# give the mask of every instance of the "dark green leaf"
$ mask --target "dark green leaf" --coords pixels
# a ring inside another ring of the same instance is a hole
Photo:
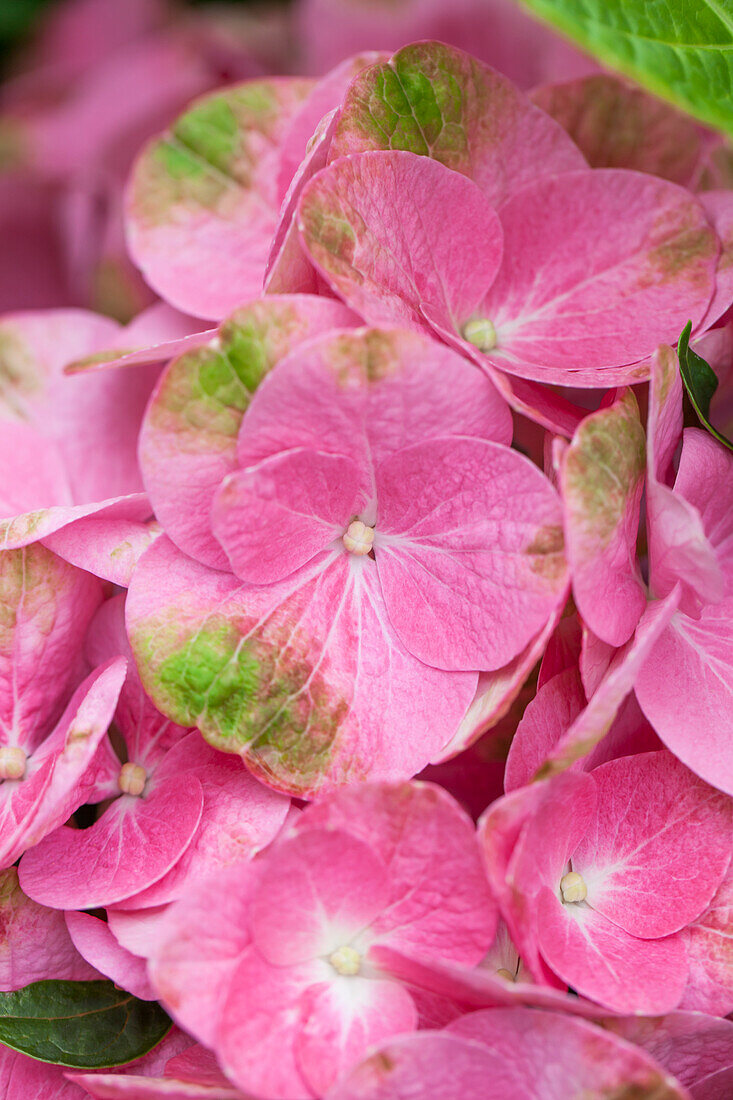
[[[111,981],[93,981],[81,982],[48,980],[34,983],[18,991],[0,994],[0,1043],[39,1060],[69,1067],[88,1069],[113,1067],[135,1060],[145,1054],[161,1041],[171,1027],[171,1020],[157,1003],[139,1000],[115,987]]]
[[[618,70],[707,123],[733,134],[733,0],[553,0],[523,0],[526,7],[575,41],[607,66]]]
[[[691,322],[688,322],[679,339],[678,350],[681,376],[691,402],[702,424],[718,441],[733,451],[733,444],[709,422],[710,403],[718,385],[717,376],[707,362],[689,347],[689,341],[691,330]]]

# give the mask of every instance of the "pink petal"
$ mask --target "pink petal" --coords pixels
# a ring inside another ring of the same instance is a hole
[[[145,963],[120,946],[105,922],[89,914],[80,912],[67,912],[65,916],[66,924],[74,944],[86,960],[92,962],[98,971],[115,982],[118,987],[127,990],[137,997],[146,1000],[157,1000],[157,995],[150,984]]]
[[[682,433],[682,384],[677,356],[672,348],[663,346],[658,349],[653,357],[650,381],[649,408],[647,431],[647,478],[665,484],[674,452]]]
[[[653,1019],[635,1017],[617,1018],[604,1021],[604,1027],[646,1051],[683,1085],[692,1088],[711,1074],[733,1066],[733,1023],[696,1013],[676,1011],[664,1017]]]
[[[588,1019],[606,1018],[608,1010],[559,988],[553,988],[520,979],[509,982],[487,966],[485,961],[479,966],[469,967],[443,961],[439,959],[419,960],[386,946],[373,948],[373,955],[383,971],[410,986],[413,993],[422,990],[459,1005],[463,1009],[531,1006],[554,1010]]]
[[[507,407],[481,373],[450,350],[421,335],[395,329],[362,331],[326,336],[294,351],[272,372],[251,403],[239,432],[238,457],[240,466],[251,465],[281,451],[301,447],[345,455],[361,466],[368,461],[374,467],[397,451],[435,436],[461,435],[507,443],[511,441],[511,419]]]
[[[76,1084],[65,1079],[64,1068],[34,1060],[5,1046],[0,1046],[0,1088],[5,1100],[66,1100],[85,1100],[87,1094]]]
[[[158,374],[158,368],[142,367],[126,372],[101,372],[72,378],[63,374],[63,367],[72,359],[111,345],[119,338],[119,327],[107,318],[79,310],[54,310],[37,313],[18,314],[3,318],[2,333],[21,358],[21,382],[16,393],[11,395],[36,429],[60,448],[73,503],[88,504],[139,492],[142,486],[137,460],[137,436],[143,412]]]
[[[340,983],[324,983],[307,991],[302,1008],[304,1020],[295,1045],[295,1056],[301,1073],[315,1094],[320,1095],[332,1086],[374,1045],[394,1035],[416,1030],[417,1014],[414,1002],[409,992],[396,982],[355,977]]]
[[[23,888],[35,899],[56,908],[71,909],[91,909],[109,905],[137,893],[162,877],[181,856],[194,837],[202,812],[203,794],[199,780],[191,773],[183,783],[179,777],[151,781],[149,790],[139,797],[122,794],[91,827],[82,831],[64,827],[48,837],[31,852],[21,871]]]
[[[303,1024],[302,1005],[305,992],[312,985],[327,978],[330,967],[324,960],[287,967],[276,967],[266,962],[251,946],[231,974],[229,992],[222,1009],[216,1041],[217,1054],[227,1076],[247,1093],[284,1100],[306,1100],[313,1095],[301,1074],[296,1061],[295,1043]]]
[[[214,568],[229,568],[227,558],[210,530],[210,511],[214,496],[224,477],[236,470],[236,438],[252,393],[273,365],[301,342],[328,329],[349,326],[353,315],[337,302],[300,295],[282,299],[274,297],[242,307],[220,327],[217,341],[172,362],[160,379],[142,429],[140,441],[140,461],[155,513],[169,536],[185,552]]]
[[[530,99],[563,126],[593,168],[623,168],[651,174],[692,189],[696,182],[708,143],[708,134],[696,121],[640,88],[611,73],[598,73],[533,89]]]
[[[733,597],[718,604],[705,607],[696,620],[678,610],[655,643],[638,672],[635,688],[640,706],[665,745],[697,775],[729,794],[733,794],[733,618]]]
[[[286,578],[339,538],[345,531],[352,517],[362,511],[369,498],[369,478],[364,478],[357,466],[346,457],[298,448],[281,454],[229,475],[222,483],[212,503],[212,530],[226,553],[234,572],[243,580],[252,584],[268,584]]]
[[[637,1047],[585,1021],[560,1015],[523,1008],[514,1010],[484,1011],[470,1014],[449,1024],[446,1032],[480,1043],[499,1059],[505,1051],[521,1048],[522,1076],[527,1075],[527,1085],[545,1100],[564,1100],[569,1094],[564,1090],[570,1082],[577,1096],[604,1099],[628,1090],[638,1090],[640,1096],[657,1094],[666,1100],[684,1096],[683,1090],[677,1090],[674,1081],[664,1074],[661,1066]]]
[[[715,292],[705,315],[698,326],[698,331],[702,332],[708,329],[724,315],[733,303],[733,204],[730,191],[707,191],[701,194],[699,199],[720,240],[721,252],[718,263]]]
[[[400,785],[373,784],[348,787],[308,807],[295,826],[299,834],[322,829],[346,831],[371,847],[386,865],[385,884],[389,892],[388,902],[370,925],[370,957],[385,944],[423,958],[444,958],[471,965],[480,960],[495,932],[497,911],[489,890],[476,843],[473,825],[464,812],[444,790],[431,784],[414,782]]]
[[[371,149],[405,149],[431,157],[474,180],[493,204],[499,205],[508,195],[543,175],[584,167],[584,157],[557,124],[518,93],[509,80],[471,56],[441,42],[419,42],[400,49],[389,61],[371,66],[355,78],[345,98],[332,148],[331,159]],[[430,104],[423,99],[425,87],[430,87]],[[424,37],[421,32],[408,37]]]
[[[89,624],[102,599],[102,587],[97,579],[69,565],[41,546],[33,545],[28,548],[0,553],[0,590],[7,617],[0,628],[0,727],[15,734],[12,740],[4,733],[2,743],[17,743],[28,752],[33,752],[58,720],[72,692],[84,676],[82,647]]]
[[[609,732],[623,702],[634,687],[637,691],[645,662],[653,655],[675,614],[680,591],[676,588],[663,600],[653,601],[648,604],[633,638],[623,649],[617,652],[586,706],[575,718],[552,748],[533,778],[540,779],[560,772],[591,752]]]
[[[683,1008],[722,1016],[729,1015],[733,1008],[733,868],[729,869],[711,904],[700,917],[689,925],[683,934],[687,951],[690,972],[688,986],[680,1004]]]
[[[94,792],[97,782],[96,753],[110,723],[125,673],[125,661],[118,658],[95,670],[77,689],[52,732],[30,758],[26,778],[16,781],[4,781],[0,790],[0,819],[2,840],[0,863],[4,868],[15,862],[19,856],[60,826]]]
[[[516,730],[508,753],[504,782],[506,792],[520,788],[530,783],[557,743],[586,705],[586,698],[577,668],[571,667],[559,673],[542,685],[528,705]]]
[[[223,868],[249,859],[273,839],[283,826],[291,801],[257,782],[238,757],[219,752],[205,743],[198,731],[193,731],[167,753],[157,772],[158,778],[178,776],[180,782],[187,782],[186,773],[193,773],[202,786],[204,800],[201,818],[192,841],[170,871],[152,885],[128,899],[116,903],[118,908],[133,910],[161,905],[188,893],[196,883]]]
[[[475,692],[476,674],[443,673],[426,667],[405,651],[390,628],[371,559],[345,554],[322,556],[285,581],[259,588],[245,586],[230,575],[208,570],[180,554],[167,539],[159,539],[145,554],[133,578],[128,600],[128,627],[145,686],[154,702],[175,720],[195,723],[215,746],[241,752],[249,768],[279,790],[304,795],[317,790],[322,793],[353,778],[404,779],[416,773],[452,735]],[[197,669],[192,680],[185,668]]]
[[[277,178],[280,146],[291,119],[310,90],[310,82],[286,77],[237,85],[210,94],[195,102],[169,129],[144,149],[133,171],[128,194],[128,244],[133,258],[152,287],[177,309],[200,317],[219,319],[260,291],[270,240],[276,224],[279,201]]]
[[[727,595],[733,595],[733,454],[719,444],[706,432],[693,428],[687,428],[684,433],[683,444],[678,471],[674,487],[675,494],[683,497],[698,513],[707,539],[714,552],[720,568],[727,577]]]
[[[115,715],[116,724],[127,746],[129,760],[140,764],[151,771],[163,760],[170,749],[184,738],[189,731],[166,720],[154,706],[144,692],[126,633],[124,616],[125,596],[121,594],[106,601],[98,611],[92,622],[86,642],[86,655],[93,664],[98,664],[114,656],[122,655],[128,659],[127,672]],[[114,796],[119,796],[119,787],[115,784]],[[119,773],[118,761],[115,781]]]
[[[2,991],[18,990],[33,982],[50,979],[73,981],[94,979],[98,977],[97,971],[82,958],[69,936],[62,914],[38,905],[25,895],[19,886],[17,868],[10,867],[0,873],[0,985]]]
[[[588,905],[634,936],[656,940],[681,929],[706,909],[722,880],[730,860],[730,836],[733,825],[733,806],[727,798],[700,781],[671,755],[663,750],[610,761],[591,772],[599,793],[595,816],[572,855],[573,868],[583,876],[588,890]]]
[[[491,361],[504,370],[541,381],[593,386],[642,380],[648,369],[638,364],[661,343],[675,341],[688,318],[697,323],[706,311],[713,290],[717,242],[698,203],[683,188],[635,173],[610,169],[568,173],[537,183],[509,199],[500,210],[504,241],[504,264],[480,308],[481,316],[492,319],[497,335],[496,349],[488,354]]]
[[[546,624],[565,594],[566,582],[559,502],[550,484],[528,460],[501,446],[482,441],[447,437],[406,448],[385,460],[375,472],[378,507],[375,547],[377,569],[390,619],[403,643],[426,664],[449,669],[498,669],[514,658]]]
[[[390,892],[386,866],[372,848],[344,831],[310,829],[280,844],[264,863],[251,907],[250,924],[253,942],[267,961],[277,966],[290,966],[318,956],[327,956],[352,940],[376,919],[389,902]]]
[[[250,944],[248,914],[257,872],[251,865],[239,865],[220,871],[203,885],[199,885],[166,911],[159,941],[151,944],[143,925],[141,938],[153,949],[149,972],[154,989],[180,1025],[208,1046],[213,1045],[222,1004],[231,978],[239,960]],[[117,935],[119,921],[127,923],[128,915],[116,913],[111,926]],[[128,947],[139,946],[128,940]]]
[[[407,152],[370,152],[340,159],[316,175],[304,190],[299,204],[298,225],[307,254],[339,296],[371,324],[393,323],[418,330],[426,328],[420,310],[423,304],[433,307],[442,320],[468,318],[483,298],[501,266],[503,233],[499,219],[476,184],[436,162]],[[451,209],[450,221],[445,218],[445,209]]]
[[[587,417],[577,431],[566,453],[561,469],[561,493],[565,511],[565,532],[568,559],[572,575],[575,603],[586,624],[603,640],[618,647],[631,636],[644,609],[646,601],[636,556],[636,540],[645,469],[644,452],[645,444],[636,401],[632,391],[627,389],[614,404]]]
[[[549,618],[545,626],[515,659],[501,669],[491,673],[485,672],[480,673],[476,695],[456,734],[432,763],[438,765],[454,758],[476,742],[506,716],[526,685],[531,672],[546,649],[547,643],[563,613],[563,609],[559,604],[555,614]],[[488,800],[481,805],[482,810],[488,804]]]
[[[563,904],[549,887],[543,886],[535,899],[539,948],[549,965],[578,992],[612,1009],[628,1013],[658,1014],[670,1011],[679,1003],[687,979],[687,964],[683,940],[677,935],[662,939],[642,940],[630,935],[585,904]]]

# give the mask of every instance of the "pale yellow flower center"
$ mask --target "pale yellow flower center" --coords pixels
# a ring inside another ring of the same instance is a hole
[[[334,969],[342,976],[353,976],[359,973],[361,965],[361,958],[358,952],[351,946],[341,946],[329,956],[329,962]]]
[[[506,981],[514,983],[515,981],[515,976],[512,972],[505,968],[501,968],[497,970],[497,976],[505,980]]]
[[[128,762],[123,765],[120,772],[118,781],[121,792],[133,796],[140,796],[143,792],[147,778],[147,774],[144,768],[139,764]]]
[[[495,327],[491,320],[484,318],[477,318],[466,323],[462,330],[462,334],[465,340],[473,345],[483,352],[488,352],[495,348],[497,343],[497,335]]]
[[[26,755],[23,749],[18,746],[4,746],[0,748],[0,780],[19,780],[24,778],[26,767]]]
[[[347,551],[357,556],[364,556],[369,554],[372,549],[375,534],[374,528],[368,526],[359,520],[354,520],[349,525],[346,531],[342,537],[343,544]]]
[[[560,887],[563,901],[569,903],[585,901],[587,894],[587,887],[581,875],[575,871],[571,871],[564,875],[560,883]]]

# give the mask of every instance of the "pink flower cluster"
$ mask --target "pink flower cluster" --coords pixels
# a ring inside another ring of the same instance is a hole
[[[616,77],[591,73],[528,94],[459,47],[431,40],[381,51],[432,27],[444,5],[413,3],[389,32],[364,42],[357,13],[339,31],[340,5],[305,4],[308,25],[328,26],[307,67],[337,66],[320,79],[258,76],[203,95],[141,148],[126,184],[126,254],[120,270],[151,304],[125,325],[50,292],[48,305],[0,316],[0,990],[105,977],[138,999],[160,1002],[176,1023],[160,1045],[134,1064],[86,1072],[34,1060],[0,1044],[0,1092],[8,1098],[218,1098],[218,1100],[721,1100],[733,1092],[733,452],[696,423],[686,404],[675,345],[684,326],[720,379],[712,414],[722,432],[733,407],[733,179],[725,178],[720,141]],[[68,203],[76,185],[119,193],[122,171],[101,173],[123,121],[137,141],[151,132],[147,85],[130,79],[129,64],[147,65],[164,116],[211,83],[214,48],[187,27],[154,38],[147,4],[122,5],[131,20],[129,56],[72,59],[47,79],[72,83],[83,69],[95,90],[48,112],[26,101],[21,114],[48,179]],[[134,87],[94,132],[83,125],[90,98]],[[85,278],[105,256],[80,222]],[[205,73],[170,60],[184,41]],[[456,27],[475,17],[475,2],[455,5]]]

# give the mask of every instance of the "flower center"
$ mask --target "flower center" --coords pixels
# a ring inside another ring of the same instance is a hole
[[[4,746],[0,748],[0,780],[19,780],[24,778],[26,769],[26,755],[23,749],[18,746]]]
[[[347,551],[357,556],[364,556],[369,554],[372,549],[375,535],[374,528],[368,526],[359,520],[353,520],[342,537],[343,544]]]
[[[491,320],[484,318],[477,318],[466,323],[462,330],[462,334],[465,340],[478,348],[481,352],[488,352],[495,348],[497,343],[497,336],[495,327]]]
[[[147,774],[144,768],[139,764],[128,762],[123,765],[120,772],[118,781],[120,789],[124,794],[128,794],[132,796],[140,796],[143,792],[147,778]]]
[[[505,968],[501,968],[497,970],[497,976],[505,980],[506,981],[514,983],[515,981],[515,976],[512,972]]]
[[[585,901],[587,894],[587,887],[581,875],[577,872],[571,871],[564,875],[560,883],[560,888],[563,901],[571,903]]]
[[[361,958],[358,952],[352,946],[342,946],[331,954],[328,961],[337,973],[344,976],[353,976],[359,973],[361,965]]]

